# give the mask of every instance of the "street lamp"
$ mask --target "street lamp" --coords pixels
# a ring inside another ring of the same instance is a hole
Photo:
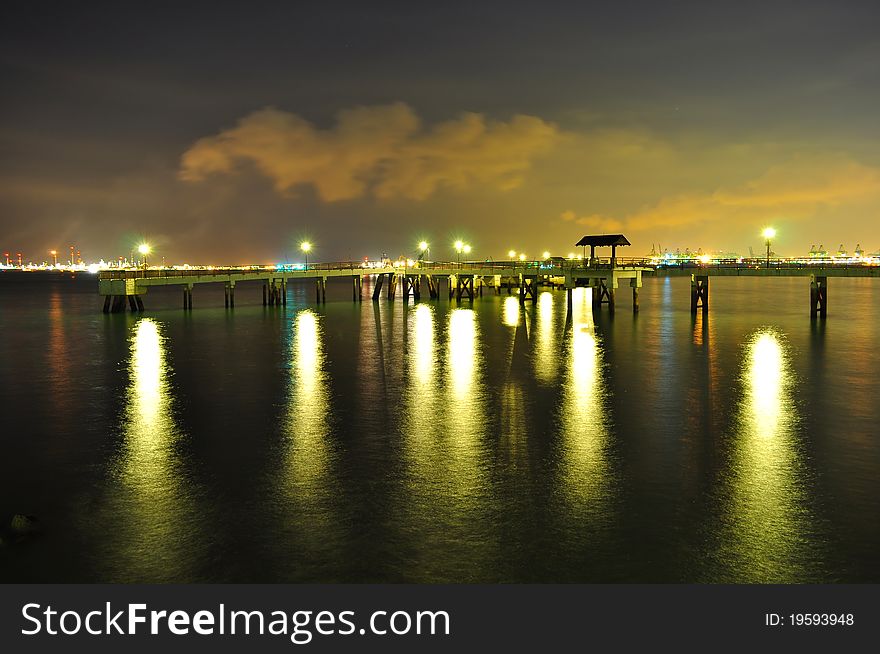
[[[508,252],[508,256],[511,260],[515,259],[516,255],[516,251],[514,250],[509,250]]]
[[[550,252],[548,251],[544,251],[543,254],[542,258],[545,260],[549,259],[550,257]]]
[[[138,247],[138,251],[143,257],[144,265],[144,269],[147,270],[147,255],[150,254],[151,250],[150,246],[146,243],[141,243]]]
[[[419,242],[418,247],[420,254],[419,259],[423,261],[426,257],[429,249],[429,245],[427,241],[423,240]]]
[[[771,239],[775,237],[776,233],[775,229],[771,227],[768,227],[763,230],[762,234],[766,240],[766,267],[769,268],[770,266],[770,255]]]
[[[457,253],[457,260],[460,268],[461,262],[461,253],[464,248],[464,244],[461,240],[457,240],[454,244],[454,247]]]
[[[520,261],[523,262],[526,260],[526,256],[525,253],[520,253],[519,258]]]
[[[303,241],[300,246],[301,251],[305,254],[305,270],[308,270],[308,254],[312,248],[312,244],[307,241]]]

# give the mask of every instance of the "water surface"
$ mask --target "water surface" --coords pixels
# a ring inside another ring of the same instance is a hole
[[[315,306],[312,286],[291,285],[287,308],[261,307],[259,285],[238,284],[235,310],[223,309],[223,288],[196,287],[193,312],[183,312],[178,290],[150,290],[144,314],[102,315],[95,278],[0,274],[0,400],[2,456],[0,519],[19,512],[38,516],[43,533],[18,543],[6,531],[0,553],[0,578],[8,581],[196,582],[200,581],[629,582],[877,582],[880,578],[880,453],[876,425],[880,424],[878,328],[880,285],[873,279],[830,279],[828,321],[810,322],[808,282],[801,278],[712,278],[712,313],[691,318],[686,278],[647,278],[641,296],[641,313],[633,317],[622,291],[617,314],[593,313],[586,290],[576,291],[570,316],[563,291],[542,290],[537,303],[521,307],[515,296],[487,294],[473,302],[351,302],[349,284],[328,285],[328,304]]]

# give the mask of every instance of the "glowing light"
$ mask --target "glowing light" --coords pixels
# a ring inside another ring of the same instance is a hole
[[[550,252],[548,251],[544,251],[542,254],[542,258],[546,260],[546,259],[550,258]]]
[[[465,244],[463,248],[463,252],[467,254],[469,254],[470,253],[472,248],[471,247],[469,244]]]
[[[454,247],[458,253],[462,252],[464,245],[463,241],[459,240],[458,240],[454,243]]]
[[[762,234],[764,238],[769,240],[770,239],[774,238],[776,235],[776,231],[773,227],[768,227],[763,230]]]
[[[569,253],[567,258],[570,259],[576,259],[576,254],[574,253]]]
[[[150,253],[151,252],[151,248],[149,244],[145,243],[141,243],[138,247],[138,252],[142,255],[146,255]]]
[[[509,250],[508,252],[508,256],[510,259],[514,259],[515,258],[517,253],[516,252],[515,250]]]
[[[699,261],[704,264],[708,264],[711,260],[711,256],[707,254],[703,254],[698,257]]]
[[[423,241],[420,241],[418,245],[418,249],[422,252],[424,252],[428,249],[429,245],[426,241],[422,240]]]
[[[519,260],[521,261],[525,261],[526,259],[526,255],[523,253],[522,252],[519,256]]]
[[[307,241],[305,241],[300,244],[300,248],[303,252],[307,252],[311,251],[312,247],[311,243]]]

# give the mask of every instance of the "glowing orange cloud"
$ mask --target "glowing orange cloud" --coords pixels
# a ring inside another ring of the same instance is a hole
[[[329,202],[353,199],[369,195],[384,199],[400,197],[422,201],[442,188],[461,190],[475,185],[508,190],[520,185],[534,158],[551,147],[559,135],[558,127],[539,118],[522,115],[513,116],[508,122],[487,120],[482,114],[464,113],[457,118],[423,129],[420,119],[407,104],[395,104],[355,108],[338,112],[336,127],[323,131],[297,115],[272,108],[257,111],[243,118],[236,127],[199,140],[182,155],[179,178],[195,183],[213,174],[231,174],[240,161],[249,161],[271,180],[279,193],[291,195],[302,185],[312,185],[321,199]]]

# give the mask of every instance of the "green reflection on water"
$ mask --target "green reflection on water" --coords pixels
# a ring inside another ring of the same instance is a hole
[[[753,335],[745,350],[741,380],[744,386],[744,395],[739,409],[738,432],[732,444],[729,498],[723,533],[724,564],[733,580],[752,582],[795,582],[805,580],[805,564],[799,555],[808,538],[807,527],[809,517],[800,480],[804,474],[796,447],[796,414],[793,399],[794,379],[782,339],[772,331],[762,331]]]

